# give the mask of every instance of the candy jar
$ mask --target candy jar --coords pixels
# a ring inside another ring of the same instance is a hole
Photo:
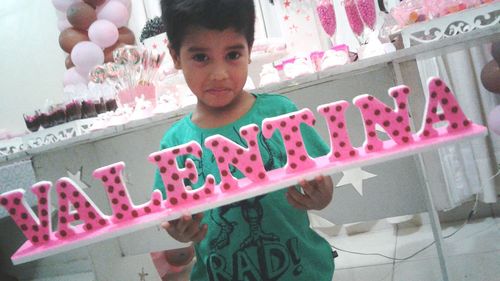
[[[392,9],[390,13],[394,19],[395,19],[399,26],[403,27],[414,23],[426,21],[429,17],[428,15],[434,16],[439,13],[439,5],[434,1],[422,0],[424,1],[403,1],[397,6]],[[428,1],[429,5],[425,3]]]
[[[358,11],[361,18],[365,25],[371,29],[372,31],[375,30],[376,21],[377,17],[376,12],[374,0],[355,0]]]
[[[336,31],[336,17],[334,7],[332,3],[328,0],[320,0],[320,1],[317,5],[316,9],[318,16],[319,19],[323,29],[332,41],[332,44],[335,45],[333,37]]]
[[[364,24],[358,11],[355,0],[345,0],[344,5],[345,10],[349,24],[353,33],[358,37],[358,41],[361,36],[364,30]]]

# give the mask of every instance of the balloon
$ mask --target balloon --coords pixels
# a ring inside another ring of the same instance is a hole
[[[495,133],[495,134],[500,135],[500,106],[497,106],[489,113],[488,118],[488,125],[489,129]]]
[[[123,27],[118,30],[119,31],[119,35],[118,42],[128,45],[134,45],[135,43],[135,37],[133,32],[127,27]]]
[[[496,61],[492,60],[484,66],[481,72],[481,81],[485,89],[486,89],[491,92],[500,94],[500,68]]]
[[[95,8],[98,6],[102,5],[105,1],[106,0],[84,0],[82,1],[90,5]]]
[[[81,1],[79,0],[52,0],[52,2],[55,8],[60,11],[65,12],[66,12],[69,7],[70,6],[75,3]]]
[[[497,63],[500,65],[500,41],[499,41],[492,43],[492,49],[491,53]]]
[[[59,20],[58,21],[57,26],[59,31],[62,31],[68,28],[71,28],[72,26],[66,18],[63,19]]]
[[[88,78],[84,77],[76,71],[75,67],[73,67],[65,71],[63,79],[63,84],[64,86],[78,84],[87,84],[87,79]]]
[[[125,5],[118,1],[111,1],[104,4],[101,9],[97,13],[97,19],[104,19],[108,20],[112,22],[119,28],[124,26],[127,24],[129,17],[129,11]]]
[[[89,41],[89,37],[88,37],[86,32],[82,31],[72,28],[68,28],[61,32],[59,38],[59,42],[60,46],[65,52],[70,53],[75,45],[80,42],[85,41]]]
[[[65,65],[66,69],[71,69],[69,68],[74,67],[74,65],[72,61],[71,62],[71,58],[70,55],[68,55],[65,60]]]
[[[87,4],[82,2],[78,2],[70,6],[67,11],[67,18],[70,23],[76,28],[83,30],[87,30],[92,23],[96,20],[96,14],[95,9],[91,6]]]
[[[88,74],[91,69],[97,65],[103,64],[104,60],[104,54],[102,50],[99,46],[92,42],[88,41],[83,41],[76,44],[71,52],[71,59],[75,65],[75,66],[79,72],[84,74]]]
[[[113,51],[118,48],[121,47],[125,46],[125,44],[118,41],[117,43],[110,47],[105,49],[104,52],[104,61],[105,63],[110,62],[114,62]]]
[[[104,48],[111,46],[117,42],[119,35],[118,29],[116,27],[113,23],[107,20],[96,20],[89,28],[88,34],[91,41],[95,43],[101,47]]]

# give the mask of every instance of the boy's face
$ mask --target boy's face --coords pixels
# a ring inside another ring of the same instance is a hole
[[[243,88],[247,78],[248,69],[248,65],[250,61],[250,49],[244,35],[236,32],[232,29],[226,29],[222,31],[208,29],[201,27],[191,27],[187,29],[187,34],[182,41],[180,49],[178,53],[170,47],[170,53],[177,69],[182,69],[186,81],[190,89],[198,99],[198,106],[201,106],[208,110],[212,109],[222,108],[229,105],[238,100],[239,95],[243,92]]]

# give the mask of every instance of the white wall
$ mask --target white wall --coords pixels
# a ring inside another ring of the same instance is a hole
[[[0,127],[12,131],[19,132],[26,131],[22,114],[34,110],[43,106],[46,99],[50,99],[54,101],[62,101],[62,76],[65,69],[64,62],[65,56],[58,43],[59,32],[57,28],[57,21],[56,12],[50,0],[2,0],[0,7],[0,36],[1,40],[0,51]]]

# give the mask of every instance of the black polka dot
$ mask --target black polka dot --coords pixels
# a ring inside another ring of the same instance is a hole
[[[146,213],[150,213],[151,212],[151,208],[147,206],[145,208],[144,206],[144,210]],[[177,203],[177,199],[173,198],[171,199],[175,200]]]

